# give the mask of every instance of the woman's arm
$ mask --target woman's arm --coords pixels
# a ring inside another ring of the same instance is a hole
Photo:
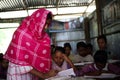
[[[55,70],[51,70],[47,73],[44,73],[40,72],[35,69],[33,69],[29,72],[32,74],[39,77],[40,78],[46,79],[47,78],[54,76],[59,72]]]

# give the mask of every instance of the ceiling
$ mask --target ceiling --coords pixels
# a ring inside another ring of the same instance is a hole
[[[60,15],[65,16],[70,15],[68,16],[73,15],[75,15],[82,16],[86,13],[89,6],[94,6],[95,8],[95,1],[93,0],[0,0],[0,13],[4,14],[5,13],[13,11],[23,11],[23,10],[27,11],[28,14],[30,14],[29,10],[32,10],[40,8],[46,8],[52,11],[54,15],[54,16],[58,16]],[[2,15],[1,14],[0,18],[4,17]],[[88,9],[91,10],[91,9],[92,8]]]

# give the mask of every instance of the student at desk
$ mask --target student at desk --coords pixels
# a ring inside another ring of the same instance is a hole
[[[107,61],[108,57],[106,51],[100,50],[99,50],[95,53],[94,58],[94,63],[84,66],[81,70],[76,72],[77,77],[78,76],[82,76],[86,75],[91,76],[97,76],[101,74],[102,73],[109,73],[120,74],[120,70],[119,66],[115,65],[111,63],[108,64]]]
[[[3,79],[3,80],[6,79],[7,75],[8,64],[10,62],[2,57],[4,56],[3,53],[0,53],[0,80]]]
[[[87,47],[86,43],[82,42],[78,42],[76,48],[77,46],[77,50],[78,54],[74,56],[75,60],[75,62],[93,62],[94,61],[92,55],[90,53],[89,55],[87,51]]]
[[[69,59],[73,62],[74,62],[74,55],[76,55],[72,53],[72,48],[70,44],[71,43],[64,43],[64,47],[66,56],[70,58]]]
[[[93,45],[91,43],[87,43],[87,48],[86,46],[87,50],[87,53],[93,56]]]
[[[65,49],[63,47],[57,46],[55,49],[54,53],[52,55],[53,62],[52,63],[52,69],[60,71],[65,70],[71,68],[75,69],[75,68],[72,62],[65,54]]]
[[[107,52],[108,58],[109,59],[113,59],[114,55],[111,53],[112,52],[108,50],[108,45],[107,47],[108,43],[107,45],[107,39],[105,35],[99,35],[97,38],[97,43],[100,51],[101,50],[105,50]]]

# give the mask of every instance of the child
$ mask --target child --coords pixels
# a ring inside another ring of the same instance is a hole
[[[108,58],[108,59],[112,59],[112,54],[109,50],[108,52],[107,45],[107,39],[105,35],[100,35],[97,37],[97,41],[99,49],[100,50],[105,50],[107,52]]]
[[[93,58],[92,55],[87,53],[87,45],[83,42],[78,42],[77,45],[77,49],[78,55],[73,56],[76,58],[76,62],[93,62]]]
[[[70,43],[64,43],[65,54],[68,58],[69,56],[69,58],[73,63],[74,61],[74,54],[72,53],[72,49]]]
[[[74,65],[73,64],[69,58],[65,55],[65,51],[63,47],[57,46],[55,49],[55,51],[53,55],[52,56],[53,58],[52,69],[60,71],[65,70],[69,68],[71,68],[75,69]]]
[[[69,57],[71,53],[72,48],[71,47],[70,43],[64,43],[64,47],[66,56],[68,56]]]
[[[120,74],[120,68],[117,66],[113,64],[109,64],[111,63],[107,64],[107,55],[106,51],[100,50],[99,50],[95,53],[94,58],[94,63],[90,64],[89,64],[83,67],[80,71],[76,72],[76,75],[79,76],[89,75],[90,76],[97,76],[101,74],[102,73],[111,73]]]
[[[93,57],[93,45],[90,43],[88,43],[87,46],[87,50],[88,54],[92,55]]]
[[[9,63],[7,75],[7,80],[38,80],[38,78],[44,78],[42,79],[48,78],[52,76],[54,76],[58,73],[54,70],[50,70],[51,65],[51,61],[50,44],[50,38],[46,32],[45,31],[45,30],[49,25],[51,23],[52,17],[52,13],[49,11],[43,8],[36,10],[31,16],[26,17],[22,22],[20,26],[18,27],[14,33],[12,40],[8,48],[4,57],[5,58],[9,60]]]
[[[8,64],[8,60],[7,60],[3,58],[3,55],[4,54],[0,53],[0,79],[6,79],[7,78],[7,74]]]

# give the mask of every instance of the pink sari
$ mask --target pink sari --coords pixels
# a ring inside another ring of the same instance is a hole
[[[38,71],[43,72],[45,73],[49,71],[51,66],[51,62],[50,47],[50,39],[48,35],[44,30],[44,26],[46,22],[46,20],[48,13],[49,13],[53,14],[47,10],[43,8],[40,9],[36,11],[30,16],[26,17],[22,22],[21,24],[14,33],[13,37],[9,46],[4,57],[5,58],[9,60],[11,62],[18,65],[27,66],[31,66],[38,70]]]

